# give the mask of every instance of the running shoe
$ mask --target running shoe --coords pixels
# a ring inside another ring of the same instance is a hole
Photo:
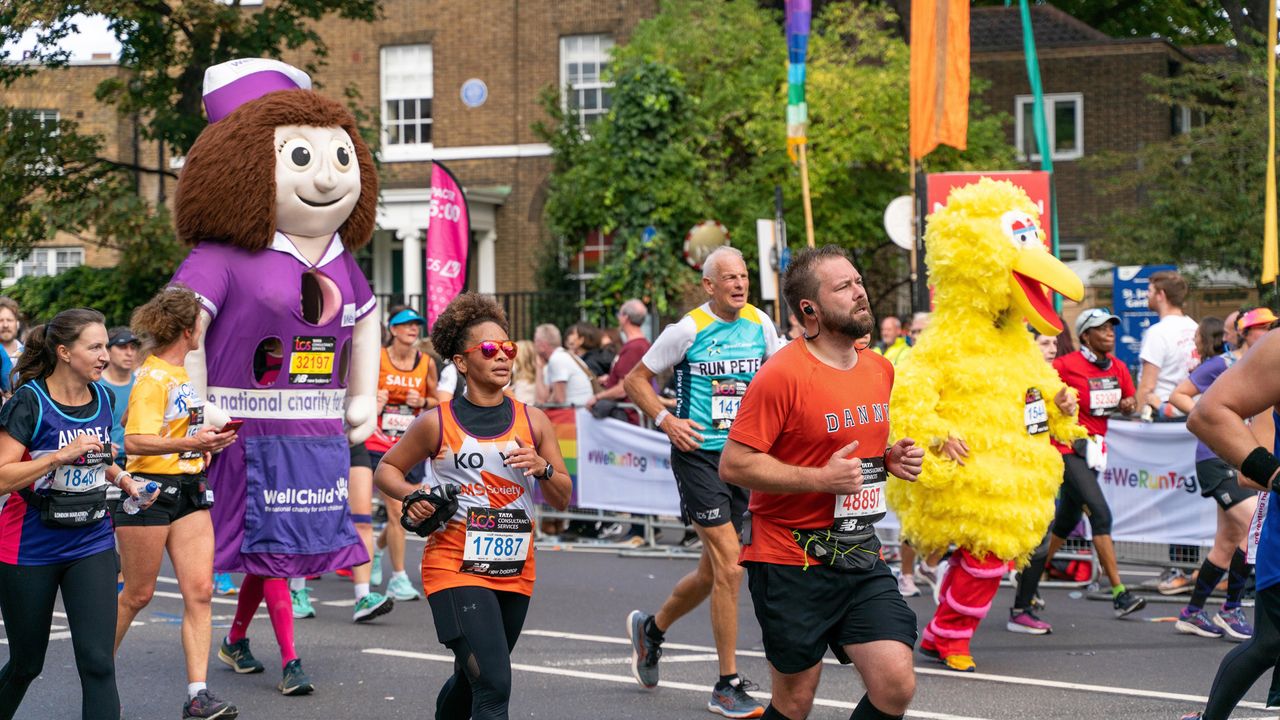
[[[196,696],[188,701],[183,708],[182,718],[186,720],[190,718],[232,720],[238,716],[238,709],[233,705],[217,698],[206,689],[199,691]]]
[[[951,655],[941,658],[943,665],[948,669],[959,672],[976,672],[976,663],[971,655]]]
[[[383,571],[382,566],[383,550],[379,549],[374,552],[372,560],[370,582],[372,586],[380,586],[383,581]]]
[[[1009,632],[1034,635],[1044,635],[1053,632],[1050,624],[1038,618],[1031,609],[1011,609],[1009,619],[1005,627]]]
[[[214,573],[214,591],[217,595],[224,596],[235,595],[238,591],[229,573]]]
[[[1184,714],[1179,720],[1201,720],[1202,716],[1202,712],[1194,712],[1192,713]]]
[[[1124,617],[1145,607],[1147,603],[1145,599],[1134,595],[1129,590],[1125,590],[1114,597],[1113,604],[1115,615],[1118,618]]]
[[[1224,631],[1224,638],[1234,642],[1240,642],[1250,639],[1253,635],[1253,628],[1247,619],[1241,607],[1237,607],[1231,610],[1225,610],[1218,613],[1213,617],[1213,623]]]
[[[1191,612],[1184,608],[1175,624],[1175,628],[1179,633],[1196,635],[1201,637],[1218,638],[1223,636],[1224,631],[1211,621],[1206,611],[1202,609]]]
[[[608,539],[621,538],[627,531],[629,527],[617,522],[608,522],[602,524],[598,534],[598,538],[603,539]]]
[[[335,575],[342,578],[350,580],[354,577],[351,568],[341,568],[336,570],[335,571]]]
[[[1196,582],[1179,568],[1169,568],[1161,577],[1157,586],[1158,592],[1163,595],[1172,595],[1192,593]]]
[[[358,600],[355,606],[353,614],[353,622],[359,623],[367,622],[390,612],[394,605],[394,599],[375,592],[371,592]]]
[[[407,576],[393,576],[387,585],[387,594],[392,597],[397,601],[406,602],[419,600],[421,596],[418,591],[414,588]]]
[[[632,548],[637,549],[645,546],[646,542],[644,537],[637,535],[632,535],[617,540],[613,542],[613,545],[624,548]]]
[[[899,574],[897,578],[898,588],[900,593],[904,598],[911,597],[919,597],[921,592],[912,576],[907,574]]]
[[[307,695],[314,691],[314,687],[309,678],[302,668],[300,659],[295,658],[287,663],[284,668],[282,680],[278,687],[281,693],[287,696],[300,695]]]
[[[304,587],[299,590],[291,590],[292,606],[292,614],[295,619],[303,619],[316,617],[316,612],[309,598],[310,588]]]
[[[229,643],[225,637],[220,645],[218,656],[221,661],[229,666],[238,674],[249,674],[263,672],[265,668],[263,664],[255,659],[250,650],[249,639],[245,638],[234,643]]]
[[[708,710],[728,718],[759,718],[765,713],[765,707],[748,694],[748,690],[757,689],[759,687],[742,677],[738,676],[724,685],[717,683],[708,702]]]
[[[698,534],[692,530],[687,530],[679,543],[681,547],[689,550],[700,551],[702,548],[702,542]]]
[[[639,610],[633,610],[628,617],[627,626],[632,648],[631,668],[633,676],[642,687],[648,689],[655,688],[659,682],[658,662],[662,654],[661,644],[652,640],[645,631],[645,625],[650,616]]]

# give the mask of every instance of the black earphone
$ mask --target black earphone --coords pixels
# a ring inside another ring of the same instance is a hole
[[[802,306],[802,311],[805,315],[812,316],[816,315],[813,305]],[[818,330],[812,337],[806,334],[801,335],[805,340],[811,340],[817,337],[821,331],[820,324]]]
[[[802,308],[803,312],[808,315],[813,315],[814,311],[813,306],[807,305]]]

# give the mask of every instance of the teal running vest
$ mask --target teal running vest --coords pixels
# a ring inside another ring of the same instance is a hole
[[[677,395],[676,416],[693,420],[705,429],[699,431],[704,439],[699,449],[714,452],[722,450],[748,384],[764,362],[768,350],[758,309],[747,303],[734,323],[725,322],[700,306],[686,315],[694,321],[697,333],[683,360],[673,367]]]

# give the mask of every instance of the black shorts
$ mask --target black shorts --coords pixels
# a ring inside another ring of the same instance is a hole
[[[198,475],[159,475],[135,473],[134,479],[145,483],[151,479],[162,483],[162,491],[154,503],[149,507],[131,515],[125,512],[120,506],[123,502],[123,496],[112,513],[114,527],[167,526],[188,515],[204,510],[196,505],[198,481],[204,476]],[[177,492],[172,494],[164,491],[163,486],[177,484]]]
[[[363,442],[350,447],[350,466],[353,468],[360,467],[367,468],[372,470],[375,466],[372,460],[370,452]]]
[[[702,450],[684,452],[673,448],[671,455],[672,468],[681,500],[682,521],[704,527],[716,527],[732,521],[736,531],[741,531],[744,514],[748,508],[749,490],[726,483],[719,477],[718,468],[721,453]]]
[[[425,462],[418,464],[406,474],[406,481],[411,484],[416,485],[422,484],[425,479]],[[372,451],[368,451],[371,461],[371,467],[375,469],[385,454],[380,452]]]
[[[1241,487],[1238,481],[1238,472],[1226,462],[1216,457],[1206,460],[1196,462],[1196,472],[1202,496],[1212,497],[1222,509],[1226,510],[1243,501],[1257,496],[1257,492]]]
[[[880,640],[897,640],[913,648],[917,639],[917,618],[898,590],[897,583],[885,562],[880,561],[868,572],[843,572],[816,563],[807,568],[759,562],[746,562],[749,588],[757,619],[761,627],[766,658],[775,669],[786,674],[802,672],[820,663],[828,647],[843,665],[852,661],[844,651],[844,646]]]

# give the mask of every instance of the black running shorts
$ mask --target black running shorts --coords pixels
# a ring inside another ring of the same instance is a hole
[[[406,475],[406,481],[411,484],[416,485],[422,484],[425,479],[425,473],[426,471],[425,462],[415,465]],[[376,470],[377,467],[385,453],[373,451],[369,451],[371,462],[370,466]]]
[[[372,470],[375,466],[372,460],[370,452],[363,442],[350,446],[350,466],[354,468],[358,467],[367,468]]]
[[[699,450],[684,452],[673,448],[671,456],[672,468],[681,500],[682,520],[686,523],[706,527],[716,527],[732,521],[736,531],[741,532],[744,515],[748,507],[749,491],[738,486],[725,483],[719,476],[718,467],[721,453]]]
[[[757,619],[761,627],[766,658],[777,671],[787,674],[802,672],[820,663],[828,647],[843,665],[852,661],[844,651],[844,646],[880,640],[897,640],[913,648],[917,639],[917,618],[898,590],[897,582],[884,562],[880,561],[868,572],[841,572],[821,564],[811,564],[808,568],[757,562],[746,562],[749,588]]]
[[[1242,488],[1238,481],[1238,471],[1217,457],[1196,462],[1196,472],[1202,496],[1212,497],[1224,511],[1247,499],[1257,497],[1257,491]]]
[[[126,495],[122,495],[112,514],[114,527],[168,526],[180,519],[201,510],[195,503],[196,484],[202,476],[196,475],[166,475],[162,476],[134,473],[134,480],[145,483],[151,480],[174,482],[178,483],[178,491],[172,495],[163,491],[152,505],[131,515],[125,512],[121,506]]]

